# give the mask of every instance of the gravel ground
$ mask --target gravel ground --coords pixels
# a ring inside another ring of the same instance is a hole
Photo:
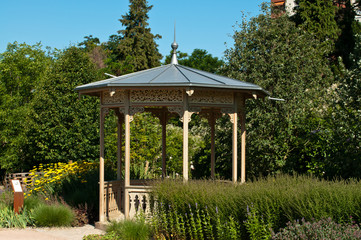
[[[91,225],[86,225],[82,227],[60,228],[37,228],[15,229],[0,229],[0,240],[82,240],[83,236],[91,234],[102,234],[105,232],[96,228]]]

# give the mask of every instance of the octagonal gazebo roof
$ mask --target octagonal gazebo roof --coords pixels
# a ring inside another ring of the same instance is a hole
[[[157,87],[165,88],[170,87],[189,87],[202,88],[223,89],[244,90],[256,93],[262,97],[269,95],[269,93],[258,85],[222,76],[184,66],[177,64],[169,64],[166,65],[125,75],[91,83],[79,86],[75,90],[82,92],[97,92],[98,89],[107,88],[114,88],[119,87],[123,88],[132,87],[148,88]]]

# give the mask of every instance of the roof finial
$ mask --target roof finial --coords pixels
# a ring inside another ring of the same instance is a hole
[[[176,21],[174,24],[174,41],[171,45],[171,46],[173,50],[171,62],[171,64],[178,64],[177,55],[176,49],[178,48],[178,44],[176,42]]]

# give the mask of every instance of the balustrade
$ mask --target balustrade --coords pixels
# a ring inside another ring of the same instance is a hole
[[[106,181],[104,184],[104,198],[105,206],[104,213],[108,220],[118,220],[124,218],[124,181],[122,180],[115,180],[113,181]],[[130,206],[130,210],[129,217],[133,218],[140,212],[138,211],[142,211],[146,214],[149,214],[154,204],[154,200],[150,199],[149,193],[152,187],[150,186],[153,181],[137,180],[131,180],[131,185],[127,189],[129,190]]]

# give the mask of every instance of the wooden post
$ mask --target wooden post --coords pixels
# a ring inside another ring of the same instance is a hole
[[[129,207],[130,201],[129,197],[130,177],[130,123],[129,102],[129,92],[128,90],[127,97],[125,107],[124,115],[125,117],[125,168],[124,189],[124,210],[125,218],[128,219],[129,217],[130,205]]]
[[[211,135],[211,178],[214,179],[215,177],[215,118],[213,110],[211,114],[209,121],[210,119]]]
[[[244,183],[246,180],[246,125],[245,127],[246,120],[245,103],[245,99],[243,96],[241,103],[241,109],[240,107],[241,115],[241,183]]]
[[[117,180],[121,180],[122,166],[122,161],[121,163],[122,155],[122,130],[123,132],[122,125],[124,120],[119,112],[117,115],[118,119],[117,126],[117,135],[118,139],[117,144]]]
[[[234,96],[234,111],[231,118],[232,124],[233,125],[232,132],[232,182],[235,183],[237,182],[238,174],[238,143],[237,139],[238,127],[237,129],[238,123],[238,101],[239,99],[237,95],[235,93]]]
[[[99,222],[104,222],[105,220],[105,213],[104,215],[105,210],[105,206],[104,195],[105,195],[104,188],[104,126],[106,110],[108,110],[104,108],[101,108],[100,115],[100,147],[99,176]]]
[[[13,205],[14,207],[14,211],[17,215],[23,206],[24,204],[24,194],[22,189],[21,184],[19,180],[11,180],[11,185],[14,192],[14,201]]]
[[[237,144],[237,125],[238,119],[237,112],[236,112],[234,113],[233,114],[233,123],[232,141],[232,182],[235,183],[237,182],[237,160],[238,156],[237,151],[238,151]]]
[[[162,133],[162,177],[165,178],[167,174],[166,169],[166,133],[167,115],[166,108],[163,108],[163,111],[161,115]]]
[[[184,91],[183,96],[184,96],[183,99],[184,105],[183,110],[184,108],[183,117],[183,182],[185,182],[185,184],[188,180],[188,165],[189,167],[188,158],[188,124],[189,120],[188,101],[188,96]]]

